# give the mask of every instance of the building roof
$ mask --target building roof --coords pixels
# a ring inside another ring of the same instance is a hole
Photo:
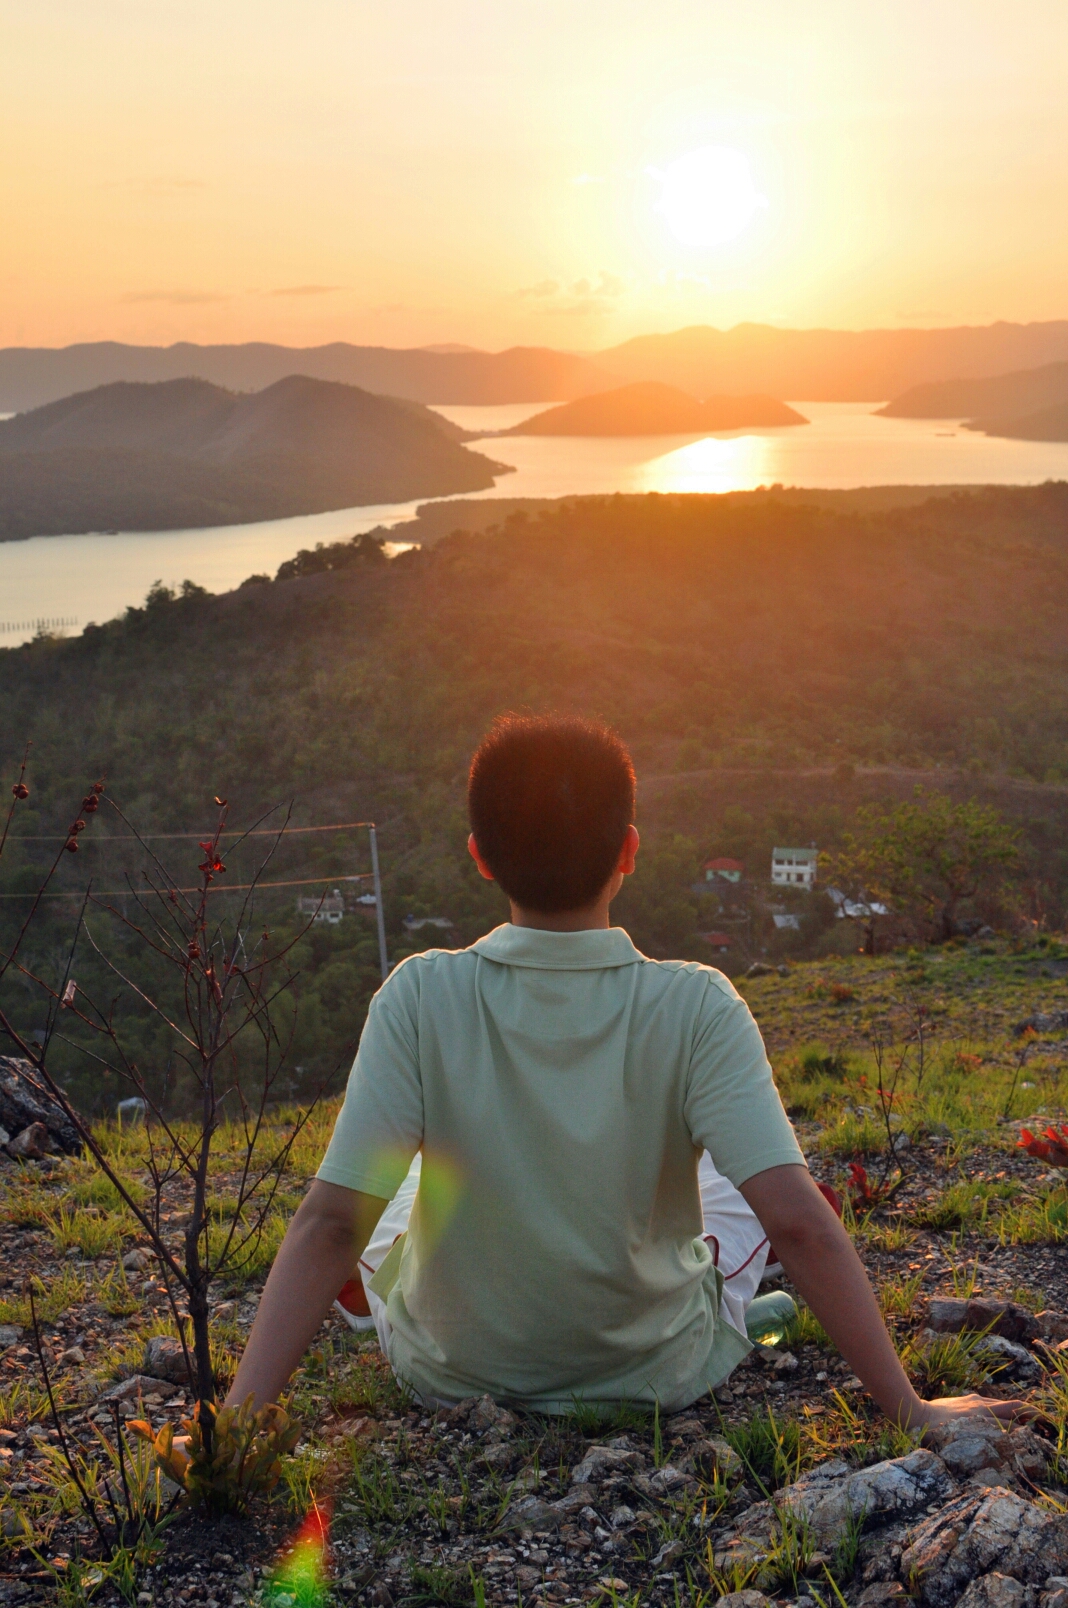
[[[696,934],[698,937],[713,947],[729,947],[731,942],[729,935],[718,932],[704,932]]]
[[[740,872],[744,871],[744,863],[729,857],[716,857],[705,862],[702,869],[707,870]]]
[[[777,859],[789,857],[796,861],[817,861],[819,850],[811,847],[802,848],[788,847],[774,847],[773,852],[773,858]]]

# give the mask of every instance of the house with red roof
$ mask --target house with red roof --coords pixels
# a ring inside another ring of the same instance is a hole
[[[718,881],[723,881],[733,884],[740,883],[744,874],[744,863],[729,857],[716,857],[705,862],[702,868],[706,882],[711,883]]]

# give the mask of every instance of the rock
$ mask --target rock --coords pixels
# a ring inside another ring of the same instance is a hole
[[[0,1325],[0,1349],[5,1349],[16,1344],[19,1340],[22,1332],[20,1328],[12,1325]]]
[[[770,1608],[769,1599],[759,1591],[749,1589],[726,1594],[719,1598],[715,1608]]]
[[[971,1478],[984,1470],[1013,1471],[1033,1480],[1043,1478],[1052,1450],[1049,1443],[1026,1426],[1006,1428],[986,1414],[974,1414],[928,1429],[924,1435],[924,1445],[937,1452],[953,1474],[960,1480]]]
[[[153,1265],[153,1258],[150,1252],[140,1247],[136,1247],[123,1255],[121,1262],[122,1268],[128,1272],[143,1272]]]
[[[498,1473],[506,1473],[517,1460],[518,1454],[514,1446],[503,1441],[487,1446],[482,1454],[482,1461],[485,1466]]]
[[[154,1336],[146,1343],[143,1361],[145,1371],[158,1379],[166,1380],[174,1384],[187,1385],[191,1382],[189,1369],[181,1343],[178,1339],[167,1336]]]
[[[81,1365],[85,1363],[86,1359],[85,1353],[80,1346],[74,1345],[62,1352],[60,1358],[61,1361],[71,1365]]]
[[[237,1310],[237,1303],[233,1299],[219,1303],[213,1310],[211,1316],[216,1322],[232,1322],[235,1318]]]
[[[684,1414],[667,1421],[665,1428],[669,1437],[673,1442],[679,1439],[696,1438],[704,1435],[704,1427],[698,1418]]]
[[[715,1477],[725,1479],[742,1471],[744,1461],[723,1437],[713,1437],[695,1442],[690,1447],[687,1455],[678,1466],[685,1473],[694,1474],[703,1479],[710,1480]]]
[[[1025,1608],[1030,1595],[1024,1586],[1013,1577],[993,1572],[972,1582],[959,1600],[957,1608]]]
[[[647,1484],[651,1492],[658,1496],[666,1495],[671,1492],[691,1487],[696,1483],[692,1477],[682,1470],[670,1465],[665,1465],[648,1478]]]
[[[142,1374],[136,1374],[102,1391],[99,1399],[104,1402],[128,1400],[155,1393],[170,1395],[173,1387],[169,1382]]]
[[[80,1154],[82,1142],[75,1126],[27,1060],[0,1055],[0,1123],[11,1133],[16,1134],[35,1122],[43,1123],[57,1149],[66,1154]]]
[[[565,1515],[557,1505],[548,1503],[536,1496],[529,1495],[512,1504],[499,1527],[503,1530],[526,1528],[533,1530],[549,1530],[557,1527],[563,1522]]]
[[[976,1352],[995,1359],[994,1369],[1000,1376],[1008,1376],[1019,1380],[1032,1381],[1041,1377],[1043,1370],[1034,1355],[1023,1346],[998,1334],[989,1334],[982,1337],[976,1345]]]
[[[1017,1036],[1021,1035],[1028,1029],[1041,1033],[1050,1033],[1068,1029],[1068,1010],[1044,1013],[1037,1011],[1014,1026],[1013,1031]]]
[[[1017,1303],[973,1298],[969,1300],[934,1296],[929,1302],[927,1320],[928,1326],[937,1333],[958,1333],[964,1331],[986,1331],[1014,1342],[1030,1341],[1040,1336],[1041,1330],[1033,1312]]]
[[[40,1160],[46,1156],[51,1147],[51,1141],[47,1127],[42,1122],[32,1122],[15,1135],[6,1146],[9,1155],[18,1159]]]
[[[746,978],[757,978],[776,974],[776,968],[764,962],[756,961],[749,966],[745,973]],[[746,1593],[735,1595],[747,1595]]]
[[[996,1570],[1022,1584],[1036,1586],[1044,1582],[1051,1571],[1068,1568],[1068,1520],[1001,1487],[987,1491],[967,1491],[916,1526],[910,1547],[902,1554],[900,1569],[906,1584],[914,1588],[925,1608],[952,1608],[971,1581]]]
[[[956,1491],[956,1484],[942,1460],[932,1452],[921,1448],[904,1456],[855,1471],[838,1459],[822,1465],[776,1493],[775,1502],[759,1502],[740,1517],[736,1526],[741,1538],[766,1541],[778,1526],[782,1512],[790,1512],[807,1521],[820,1547],[832,1546],[845,1535],[851,1523],[860,1521],[864,1528],[912,1517],[934,1502],[943,1503]]]
[[[632,1508],[624,1504],[622,1504],[612,1510],[609,1521],[613,1529],[617,1529],[632,1525],[635,1521],[636,1516]]]
[[[612,1474],[641,1469],[645,1460],[641,1453],[629,1448],[596,1445],[587,1448],[583,1458],[571,1471],[572,1485],[596,1484]]]
[[[897,1581],[875,1581],[863,1589],[858,1600],[857,1608],[883,1608],[883,1605],[900,1601],[903,1605],[907,1599],[903,1586]]]
[[[652,1568],[657,1569],[664,1569],[681,1557],[686,1548],[683,1541],[676,1539],[664,1544],[652,1560]]]
[[[1068,1608],[1068,1577],[1062,1576],[1049,1576],[1045,1582],[1045,1590],[1039,1599],[1039,1608]]]
[[[478,1401],[471,1414],[471,1429],[484,1431],[494,1429],[508,1433],[515,1428],[517,1421],[514,1415],[506,1409],[499,1406],[490,1396],[486,1395]]]
[[[573,1488],[553,1504],[555,1510],[563,1516],[570,1516],[580,1512],[585,1508],[598,1500],[598,1493],[593,1485],[582,1485]]]
[[[516,1584],[523,1593],[533,1593],[538,1586],[542,1577],[541,1570],[532,1566],[519,1566],[516,1570]]]
[[[1040,1337],[1047,1342],[1053,1344],[1060,1342],[1068,1338],[1068,1315],[1050,1310],[1035,1314],[1035,1322],[1038,1327]]]

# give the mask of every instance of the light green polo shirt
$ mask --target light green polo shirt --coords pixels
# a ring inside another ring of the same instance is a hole
[[[392,1327],[389,1360],[420,1396],[451,1400],[484,1394],[540,1411],[568,1411],[576,1401],[658,1400],[665,1409],[687,1405],[725,1378],[749,1346],[719,1315],[718,1282],[703,1235],[696,1169],[703,1148],[735,1186],[762,1170],[804,1160],[773,1083],[760,1034],[747,1006],[722,974],[699,963],[649,960],[620,927],[560,934],[505,924],[462,951],[429,950],[398,965],[372,1001],[341,1111],[318,1178],[385,1199],[393,1197],[418,1149],[423,1153],[421,1181],[386,1308]]]

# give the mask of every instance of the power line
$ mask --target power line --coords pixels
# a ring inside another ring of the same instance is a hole
[[[308,879],[272,881],[262,881],[255,883],[208,886],[207,893],[221,893],[251,890],[257,888],[269,888],[331,884],[374,879],[375,872],[353,875],[332,875]],[[89,896],[97,899],[135,896],[140,893],[160,892],[191,894],[202,892],[201,887],[171,888],[149,887],[140,889],[128,887],[122,890],[99,892],[90,892]],[[47,891],[40,894],[40,898],[82,898],[83,894],[76,890],[69,892],[59,892]],[[39,896],[34,893],[17,894],[3,893],[0,897],[6,899],[33,899]]]
[[[318,832],[339,831],[373,827],[375,823],[366,821],[330,825],[287,827],[272,829],[254,829],[247,832],[234,831],[219,833],[220,838],[240,838],[258,836],[268,836],[277,837]],[[181,840],[205,841],[200,832],[185,833],[99,834],[82,840],[83,844],[91,842]],[[69,834],[43,835],[23,835],[10,834],[8,842],[64,842]]]

